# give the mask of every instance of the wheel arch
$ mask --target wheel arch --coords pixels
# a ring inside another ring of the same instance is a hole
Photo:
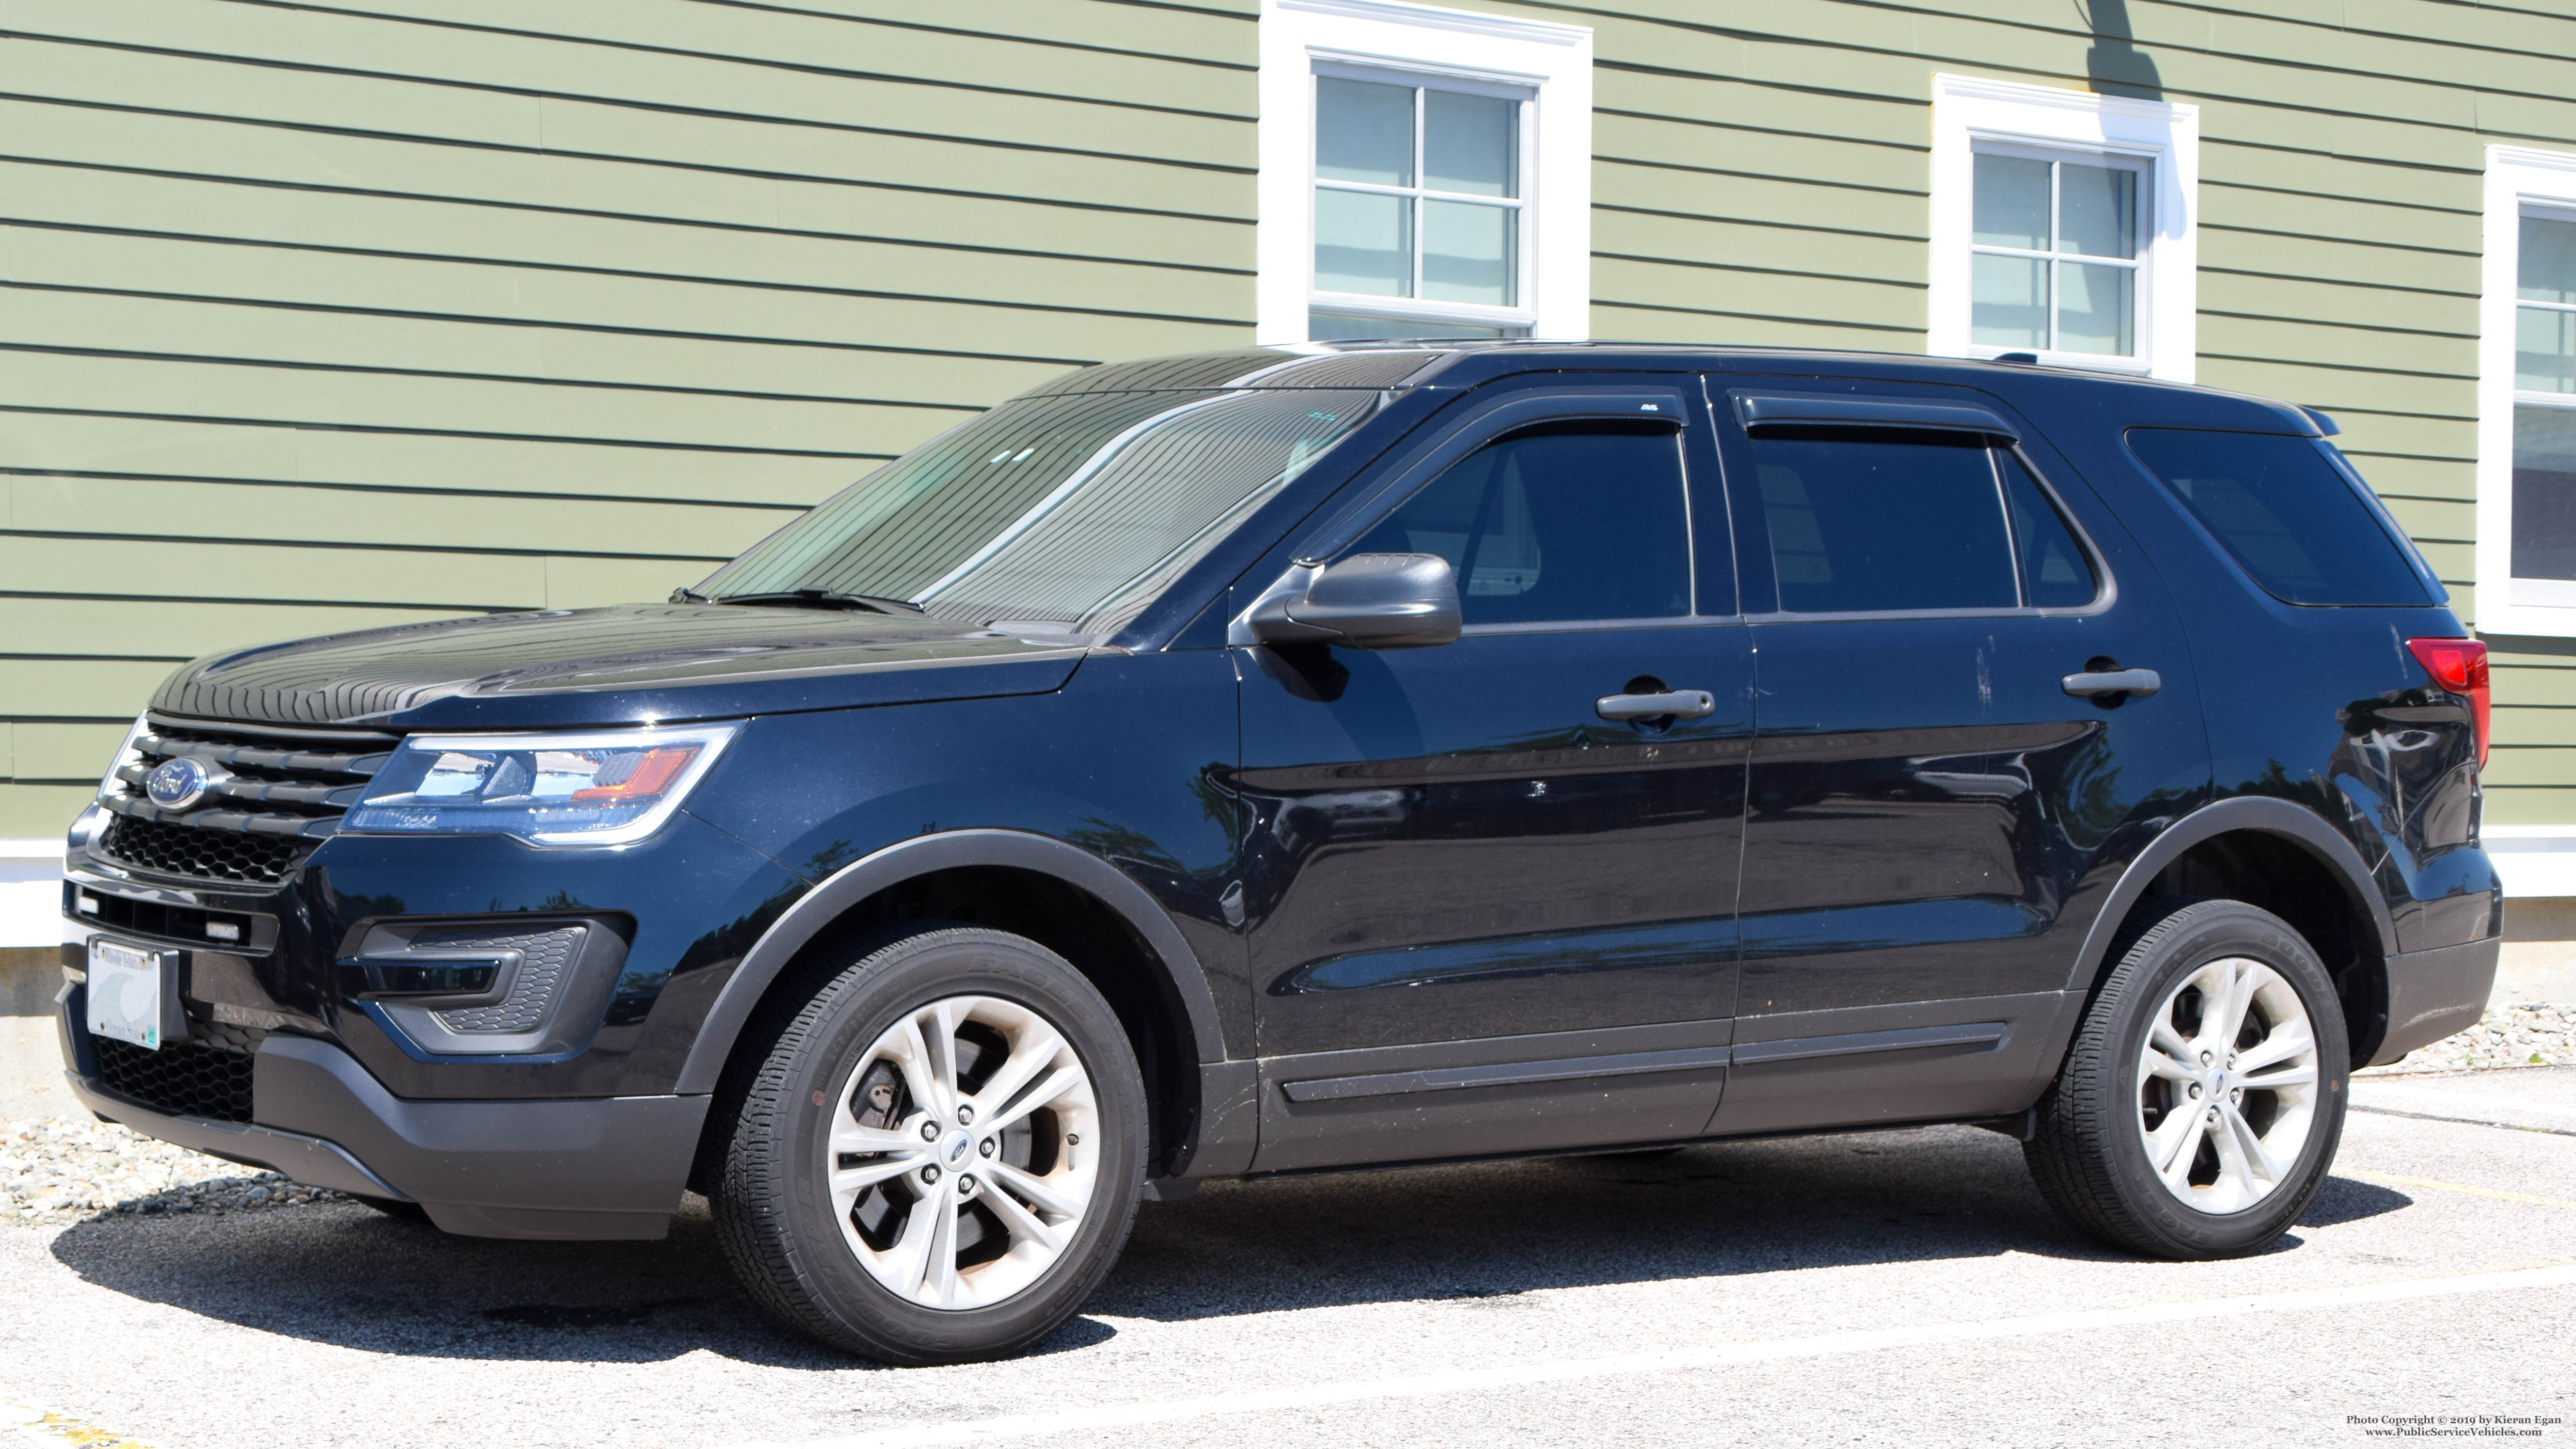
[[[2277,914],[2308,937],[2336,981],[2356,1061],[2366,1060],[2386,1027],[2386,958],[2398,949],[2393,916],[2373,874],[2349,839],[2302,805],[2270,797],[2240,797],[2211,803],[2169,826],[2128,864],[2089,929],[2066,986],[2076,1001],[2088,1000],[2115,963],[2111,953],[2138,928],[2134,916],[2152,898],[2195,894],[2240,900]]]
[[[831,945],[837,931],[889,918],[957,919],[959,912],[918,909],[914,899],[931,887],[1006,889],[1031,912],[1044,912],[1047,903],[1026,899],[1054,888],[1088,909],[1095,923],[1113,923],[1131,950],[1064,950],[1068,933],[1080,941],[1085,923],[1075,919],[1062,930],[1019,930],[1066,955],[1108,996],[1137,1043],[1157,1126],[1156,1161],[1174,1161],[1185,1146],[1203,1145],[1215,1117],[1226,1117],[1205,1078],[1226,1056],[1216,1003],[1197,956],[1172,920],[1142,887],[1111,864],[1071,844],[1031,832],[972,828],[918,837],[886,847],[840,869],[799,898],[754,943],[717,994],[682,1065],[675,1091],[684,1095],[714,1092],[763,1005],[798,974],[791,970],[810,950]],[[1006,919],[977,922],[1013,928]],[[1132,957],[1124,964],[1103,957]]]

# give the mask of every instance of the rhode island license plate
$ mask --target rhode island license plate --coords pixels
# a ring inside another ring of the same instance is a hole
[[[115,1038],[155,1050],[162,1044],[165,956],[161,953],[93,938],[87,953],[87,1028],[92,1034]]]

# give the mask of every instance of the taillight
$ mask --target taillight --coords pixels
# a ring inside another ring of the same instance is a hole
[[[2491,736],[2491,686],[2486,644],[2478,640],[2454,638],[2420,638],[2407,641],[2409,649],[2441,688],[2470,699],[2478,764],[2482,769],[2488,758]]]

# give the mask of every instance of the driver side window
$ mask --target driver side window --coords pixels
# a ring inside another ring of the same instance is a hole
[[[1689,533],[1678,434],[1668,425],[1579,420],[1524,429],[1488,443],[1411,495],[1363,538],[1353,551],[1435,553],[1457,570],[1464,625],[1668,618],[1691,613]]]

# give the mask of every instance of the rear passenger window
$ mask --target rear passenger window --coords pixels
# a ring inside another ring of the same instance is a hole
[[[1988,449],[1980,438],[1893,431],[1770,427],[1748,434],[1759,494],[1768,526],[1782,610],[1793,612],[1908,611],[2015,607],[2019,593],[2012,545]]]
[[[1355,551],[1436,553],[1457,569],[1464,625],[1670,617],[1691,612],[1689,530],[1677,434],[1669,427],[1586,420],[1525,430],[1488,444],[1450,468],[1400,505],[1356,545]]]
[[[2099,593],[2098,577],[2064,516],[2016,455],[1998,449],[1993,455],[2005,486],[2005,500],[2018,553],[2024,603],[2037,608],[2079,607],[2091,603]]]
[[[2127,432],[2129,446],[2150,472],[2171,490],[2264,589],[2287,603],[2327,605],[2424,605],[2432,598],[2407,549],[2382,520],[2380,511],[2327,455],[2322,441],[2291,435],[2139,428]]]

